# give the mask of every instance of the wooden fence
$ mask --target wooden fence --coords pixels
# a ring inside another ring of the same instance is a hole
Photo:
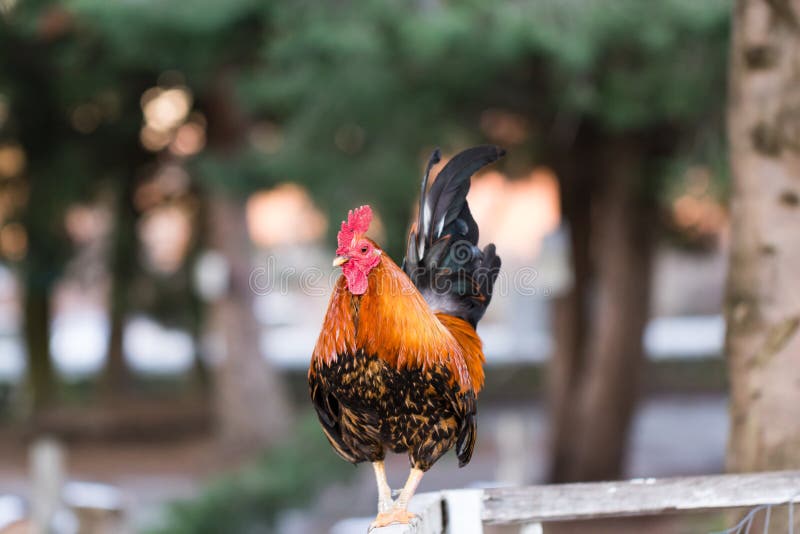
[[[477,490],[454,490],[421,494],[413,500],[411,510],[419,515],[419,521],[411,525],[396,525],[372,530],[370,534],[483,534],[483,524],[522,525],[525,532],[542,532],[537,526],[544,522],[652,515],[679,512],[690,512],[794,503],[800,499],[800,471],[777,472],[656,479],[650,478],[616,482],[586,483]]]

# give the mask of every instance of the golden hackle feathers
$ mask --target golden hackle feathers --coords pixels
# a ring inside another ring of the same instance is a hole
[[[313,353],[310,373],[314,373],[315,365],[329,365],[341,354],[355,354],[359,351],[379,357],[395,368],[424,368],[441,363],[451,371],[451,377],[464,390],[478,391],[483,384],[483,371],[481,367],[484,359],[479,338],[467,322],[454,317],[435,315],[406,274],[386,255],[382,253],[380,263],[370,272],[368,290],[361,297],[350,294],[343,277],[337,281],[318,341]]]

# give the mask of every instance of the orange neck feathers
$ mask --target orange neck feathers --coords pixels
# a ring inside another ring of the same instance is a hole
[[[360,350],[369,355],[375,355],[395,368],[421,368],[441,364],[450,369],[453,380],[463,389],[479,390],[483,382],[483,356],[480,340],[470,325],[459,318],[434,314],[405,273],[386,254],[381,254],[381,261],[369,273],[367,291],[358,297],[349,292],[344,277],[340,277],[334,289],[321,333],[313,353],[311,371],[320,364],[330,365],[341,354],[355,354]]]
[[[482,389],[485,377],[483,366],[485,362],[485,357],[482,348],[482,342],[474,328],[466,321],[457,317],[441,313],[435,315],[461,346],[470,379],[472,389],[477,393]]]

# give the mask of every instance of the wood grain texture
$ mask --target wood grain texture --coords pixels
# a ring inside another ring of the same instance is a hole
[[[756,506],[762,504],[778,504],[800,499],[800,470],[779,472],[733,475],[723,475],[659,479],[640,479],[628,481],[488,489],[484,493],[482,519],[490,523],[503,524],[649,515],[673,512]]]

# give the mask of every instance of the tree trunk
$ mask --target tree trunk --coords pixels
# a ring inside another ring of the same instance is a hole
[[[581,160],[581,165],[598,174],[598,188],[587,182],[580,186],[565,191],[574,198],[565,200],[565,214],[571,222],[574,287],[557,310],[557,350],[552,364],[551,405],[554,416],[553,462],[550,479],[560,482],[619,478],[622,473],[629,429],[639,388],[639,377],[643,355],[642,338],[649,312],[652,251],[652,203],[643,191],[645,151],[631,139],[621,138],[603,146],[596,159]]]
[[[562,212],[569,229],[570,247],[570,266],[572,273],[572,286],[567,294],[558,297],[553,303],[555,350],[549,366],[548,379],[549,407],[551,415],[551,460],[549,481],[564,481],[568,479],[568,472],[573,461],[570,451],[570,442],[575,439],[576,431],[574,427],[578,420],[577,406],[573,401],[583,370],[589,321],[589,302],[592,274],[592,263],[589,256],[590,246],[590,218],[592,202],[593,177],[584,163],[591,157],[585,150],[575,145],[570,156],[564,159],[562,164],[556,164],[558,174],[561,179]]]
[[[68,248],[66,237],[53,231],[50,222],[63,219],[63,207],[58,196],[52,193],[56,185],[48,174],[42,173],[42,177],[32,177],[29,181],[29,194],[22,220],[28,235],[28,250],[24,261],[21,266],[24,289],[23,313],[24,321],[24,333],[27,355],[27,392],[31,410],[35,416],[50,406],[56,397],[58,382],[54,372],[50,348],[51,328],[51,294],[66,260]]]
[[[240,456],[277,442],[290,429],[292,417],[287,394],[276,372],[262,356],[260,350],[260,328],[253,314],[254,293],[250,286],[252,247],[248,235],[244,206],[218,189],[209,190],[205,206],[208,216],[207,230],[209,245],[225,258],[229,273],[227,292],[211,304],[208,317],[213,349],[216,353],[211,355],[216,415],[223,454],[231,456]],[[230,155],[246,135],[248,125],[245,116],[236,105],[229,73],[224,70],[217,74],[208,94],[202,100],[207,115],[209,147],[221,157]]]
[[[49,405],[55,396],[56,383],[50,351],[50,287],[41,287],[30,273],[26,273],[26,288],[24,298],[24,334],[27,352],[27,381],[28,396],[33,413],[39,413]]]
[[[620,140],[609,148],[603,156],[609,158],[603,166],[606,183],[596,205],[594,225],[598,236],[593,242],[597,269],[597,284],[593,305],[589,339],[584,348],[588,353],[581,377],[580,394],[577,400],[581,438],[573,442],[576,452],[571,465],[571,480],[605,480],[619,478],[622,473],[630,425],[638,395],[640,372],[644,354],[642,340],[649,313],[653,238],[652,219],[655,209],[643,189],[645,179],[641,149],[629,140]]]
[[[214,375],[216,409],[222,446],[225,454],[236,456],[247,454],[281,439],[290,426],[291,414],[286,394],[278,376],[260,353],[260,328],[253,314],[253,292],[250,286],[251,252],[243,206],[217,193],[209,196],[208,206],[210,219],[209,229],[211,245],[226,258],[229,271],[229,283],[227,292],[213,303],[209,314],[210,326],[216,349]]]
[[[731,59],[729,121],[731,164],[733,177],[732,222],[733,234],[725,311],[727,324],[726,348],[731,392],[730,407],[731,426],[727,463],[728,470],[734,472],[800,468],[800,336],[797,331],[800,326],[800,242],[797,237],[800,226],[800,5],[786,0],[739,0],[736,5]],[[788,531],[787,515],[773,514],[771,532]]]
[[[190,305],[192,309],[190,325],[190,332],[197,345],[191,373],[191,389],[205,399],[209,397],[211,389],[211,376],[207,364],[208,359],[207,348],[202,342],[206,318],[205,302],[195,286],[190,292]],[[192,190],[197,201],[197,210],[194,218],[193,229],[194,237],[191,249],[183,267],[186,271],[186,276],[190,278],[194,276],[194,270],[201,255],[208,245],[209,220],[207,190],[195,183]]]
[[[117,192],[116,223],[112,239],[110,264],[111,284],[109,300],[110,331],[105,365],[102,380],[102,394],[108,399],[118,398],[130,392],[132,376],[124,357],[123,343],[125,317],[129,307],[129,295],[130,285],[135,275],[137,258],[136,213],[133,201],[135,183],[133,177],[127,177]]]

